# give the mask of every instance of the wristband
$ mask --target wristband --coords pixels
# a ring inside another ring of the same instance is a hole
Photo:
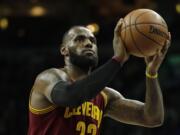
[[[154,75],[149,74],[146,70],[146,77],[153,79],[156,79],[158,77],[158,73],[157,73]]]

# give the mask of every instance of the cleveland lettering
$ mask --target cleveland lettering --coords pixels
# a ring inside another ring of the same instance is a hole
[[[79,105],[77,108],[72,108],[66,107],[64,114],[64,118],[69,118],[76,115],[81,115],[91,117],[93,119],[97,120],[98,122],[98,126],[99,128],[102,119],[103,111],[99,109],[99,107],[95,105],[91,102],[87,102],[83,103],[80,107]]]

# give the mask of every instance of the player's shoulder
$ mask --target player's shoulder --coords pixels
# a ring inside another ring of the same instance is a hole
[[[66,80],[64,76],[67,76],[65,72],[61,69],[53,68],[49,68],[51,69],[47,69],[38,74],[36,78],[35,79],[33,86],[33,91],[45,91],[43,90],[48,89],[54,86],[57,82],[61,80],[65,81]]]
[[[55,80],[53,79],[59,80],[64,78],[65,75],[66,77],[66,73],[62,70],[64,69],[53,68],[49,68],[51,69],[47,69],[41,72],[37,75],[36,80]]]

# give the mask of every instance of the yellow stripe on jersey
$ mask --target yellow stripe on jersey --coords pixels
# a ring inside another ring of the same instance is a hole
[[[104,99],[104,104],[106,108],[107,102],[107,94],[106,96],[105,92],[102,91],[100,92]]]
[[[47,113],[55,109],[56,107],[56,105],[53,105],[46,108],[40,109],[33,108],[30,104],[29,102],[29,110],[34,114],[38,114],[36,115],[43,114]]]

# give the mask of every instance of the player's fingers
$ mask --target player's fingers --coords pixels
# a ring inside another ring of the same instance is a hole
[[[169,48],[171,44],[171,40],[166,40],[166,44]]]
[[[117,26],[120,26],[118,27],[122,26],[123,22],[123,18],[120,18],[117,24]]]
[[[146,57],[144,58],[146,65],[148,62],[148,57]]]
[[[154,56],[149,56],[145,57],[145,62],[148,63],[151,61],[152,61],[152,60]]]
[[[162,53],[166,53],[168,51],[169,45],[167,45],[165,46],[163,51],[165,51]]]
[[[120,31],[118,30],[120,30],[123,23],[123,18],[120,18],[120,19],[116,25],[114,32],[116,33]]]
[[[170,40],[166,40],[164,44],[164,47],[165,45],[168,49],[170,47],[171,43],[171,41]]]
[[[156,64],[159,57],[159,54],[158,54],[154,56],[152,62],[153,60],[154,64]]]
[[[171,34],[172,33],[168,32],[168,39],[165,41],[164,46],[167,45],[169,47],[171,44]]]
[[[154,56],[151,61],[152,61],[154,65],[156,65],[161,61],[162,57],[162,55],[161,50],[157,50],[155,55]]]
[[[169,41],[171,41],[171,33],[169,32],[168,31]]]
[[[167,53],[169,46],[169,40],[166,41],[166,46],[165,44],[161,50],[162,55],[165,55]]]
[[[158,67],[156,66],[160,65],[163,59],[161,51],[159,50],[157,54],[154,56],[152,62],[153,60],[153,66]]]
[[[161,54],[161,50],[159,48],[157,51],[156,49],[156,54],[153,58],[153,62],[154,61],[159,58]]]

